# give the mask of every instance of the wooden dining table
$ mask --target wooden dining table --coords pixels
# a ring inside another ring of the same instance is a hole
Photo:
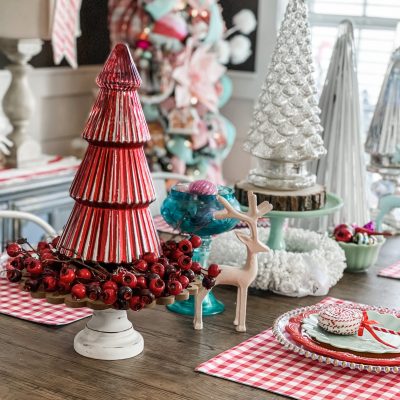
[[[57,328],[28,322],[0,314],[0,400],[78,400],[89,399],[98,400],[121,399],[133,400],[234,399],[248,400],[263,399],[279,399],[285,397],[193,371],[197,365],[234,346],[254,335],[272,326],[275,318],[288,310],[317,303],[323,297],[290,298],[264,291],[251,290],[248,300],[247,333],[236,333],[232,324],[234,317],[236,295],[233,288],[217,287],[214,294],[226,304],[226,310],[222,314],[205,318],[203,331],[193,331],[191,318],[169,312],[165,307],[161,306],[139,312],[128,312],[129,317],[138,331],[143,335],[145,342],[144,352],[135,358],[119,361],[100,361],[79,356],[73,349],[74,335],[83,328],[88,319]],[[390,238],[385,244],[376,265],[364,273],[345,273],[342,279],[329,291],[329,296],[374,305],[389,307],[400,307],[400,280],[377,277],[378,270],[400,259],[400,238]]]

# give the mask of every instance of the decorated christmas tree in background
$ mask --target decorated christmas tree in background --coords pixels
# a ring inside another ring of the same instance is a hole
[[[220,110],[229,99],[232,92],[232,83],[225,73],[227,64],[243,64],[252,53],[251,42],[248,35],[255,31],[257,23],[253,12],[247,9],[243,9],[233,16],[231,29],[225,28],[221,7],[218,0],[109,0],[110,39],[112,44],[121,41],[128,43],[143,81],[140,93],[152,139],[145,148],[150,167],[154,171],[162,170],[189,175],[199,178],[206,178],[216,183],[223,183],[222,164],[234,143],[236,131],[232,123],[221,114]]]
[[[326,153],[320,134],[322,130],[319,117],[320,112],[315,96],[316,90],[313,74],[311,47],[311,37],[307,15],[307,8],[303,0],[291,0],[287,7],[284,19],[281,25],[276,45],[268,71],[266,79],[256,104],[249,133],[243,148],[257,158],[258,168],[252,171],[248,178],[250,182],[258,186],[274,189],[298,189],[311,186],[315,183],[315,177],[309,174],[307,165],[310,161],[317,160]]]
[[[96,81],[100,89],[97,99],[91,111],[82,137],[90,143],[71,187],[71,196],[76,202],[67,224],[57,246],[60,252],[70,257],[77,257],[85,260],[108,263],[130,263],[146,252],[154,252],[159,255],[159,241],[148,206],[156,198],[143,147],[150,137],[137,91],[141,84],[141,80],[126,45],[118,44],[111,53]]]

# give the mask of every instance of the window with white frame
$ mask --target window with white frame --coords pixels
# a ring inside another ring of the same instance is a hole
[[[361,99],[364,109],[364,126],[367,130],[376,103],[378,98],[383,79],[391,54],[395,47],[400,45],[396,32],[397,25],[400,20],[400,0],[308,0],[312,38],[313,52],[316,69],[316,76],[319,87],[323,85],[337,33],[337,26],[343,19],[349,19],[353,22],[355,39],[359,83]]]

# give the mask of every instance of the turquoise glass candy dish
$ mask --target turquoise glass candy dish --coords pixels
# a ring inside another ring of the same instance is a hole
[[[213,235],[219,234],[230,230],[234,228],[239,221],[235,219],[214,219],[214,213],[224,208],[222,204],[218,201],[216,195],[203,195],[193,194],[188,192],[188,184],[177,184],[171,190],[161,207],[161,214],[166,222],[180,232],[188,234],[194,234],[200,236],[202,240],[202,246],[194,250],[193,260],[198,262],[204,267],[206,267]],[[203,311],[203,315],[212,315],[221,313],[224,309],[224,305],[219,301],[215,297],[210,291],[202,303]],[[194,297],[192,296],[186,301],[177,302],[168,306],[168,310],[187,315],[194,315]],[[235,209],[240,210],[240,205],[233,193],[233,189],[225,186],[218,186],[218,195],[226,199]]]

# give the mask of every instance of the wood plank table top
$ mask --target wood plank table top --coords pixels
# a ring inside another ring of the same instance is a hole
[[[251,400],[285,398],[268,392],[194,372],[196,366],[221,352],[270,327],[276,317],[290,309],[315,304],[321,297],[290,298],[259,291],[252,291],[248,301],[247,333],[237,333],[233,328],[235,292],[232,288],[215,288],[215,295],[226,304],[226,311],[221,315],[204,318],[204,331],[193,331],[191,318],[171,313],[162,306],[136,313],[128,312],[129,317],[138,331],[142,333],[145,341],[145,351],[136,358],[119,361],[97,361],[80,356],[73,351],[73,340],[76,333],[84,327],[86,320],[58,328],[44,326],[0,315],[0,400],[88,400],[129,399],[135,400],[232,399]],[[342,280],[329,292],[330,296],[376,305],[391,307],[400,307],[400,281],[375,276],[378,270],[400,259],[400,238],[391,238],[384,246],[377,264],[366,273],[360,274],[346,273]]]

